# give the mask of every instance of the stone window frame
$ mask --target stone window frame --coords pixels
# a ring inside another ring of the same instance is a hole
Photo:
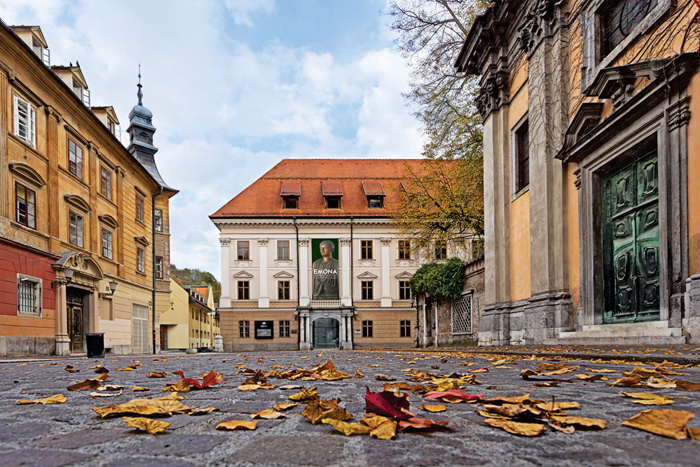
[[[25,274],[17,273],[17,316],[41,318],[43,314],[43,279]],[[27,284],[31,285],[33,297],[32,306],[35,311],[28,311],[20,309],[22,304],[20,299],[21,287],[26,287]]]
[[[68,157],[67,164],[68,172],[82,181],[84,178],[84,154],[85,152],[82,145],[77,142],[77,138],[73,138],[72,136],[68,136],[67,141],[67,149]]]
[[[411,291],[410,287],[409,280],[405,280],[401,279],[398,281],[399,299],[400,300],[410,300],[411,298]]]
[[[239,334],[238,338],[249,338],[250,336],[250,321],[246,320],[239,320],[238,322]]]
[[[236,280],[237,300],[250,300],[250,280]]]
[[[289,261],[291,257],[291,244],[290,240],[276,240],[277,250],[277,261]],[[284,245],[286,242],[286,246]]]
[[[237,240],[236,245],[236,255],[237,261],[250,261],[250,240]],[[242,258],[241,255],[244,251],[245,253]]]
[[[145,251],[142,247],[137,247],[136,250],[137,255],[135,256],[137,257],[136,272],[141,274],[145,274]]]
[[[530,187],[530,178],[528,172],[528,183],[522,186],[519,186],[519,180],[520,154],[521,147],[518,143],[518,135],[527,124],[528,132],[528,139],[530,134],[529,127],[529,120],[527,112],[517,122],[511,129],[510,140],[511,174],[511,201],[515,201],[520,196],[529,191]],[[528,142],[528,166],[530,166],[529,162],[530,146]]]
[[[107,199],[111,201],[112,199],[112,172],[109,168],[104,165],[100,165],[100,194]]]
[[[360,241],[360,260],[370,260],[374,259],[373,254],[373,240],[369,239],[370,240],[362,239]]]
[[[657,4],[639,24],[631,31],[629,35],[604,57],[600,56],[602,44],[600,43],[601,33],[601,26],[599,20],[599,12],[610,0],[590,0],[582,6],[580,24],[581,28],[583,61],[581,81],[581,86],[584,91],[593,83],[602,69],[612,66],[614,60],[618,58],[639,36],[644,34],[674,6],[675,0],[658,0]]]
[[[374,280],[371,279],[367,280],[360,280],[361,294],[361,300],[370,301],[374,300]]]
[[[277,284],[278,296],[278,300],[291,300],[291,280],[278,280]]]
[[[411,260],[412,255],[411,252],[411,243],[410,239],[406,239],[402,240],[398,240],[397,250],[398,260]]]
[[[37,195],[36,190],[27,186],[26,184],[15,181],[15,221],[24,226],[31,229],[36,230],[37,206]],[[24,189],[25,195],[24,201],[25,207],[25,214],[26,220],[24,223],[20,218],[20,198],[18,193],[20,187]],[[33,212],[30,214],[30,206],[33,206]],[[31,193],[33,200],[30,204],[30,193]]]
[[[85,219],[83,215],[69,208],[69,220],[68,224],[69,228],[69,243],[80,248],[84,248],[85,223]],[[73,235],[73,229],[75,229],[75,235]],[[75,217],[75,222],[73,222],[73,217]]]
[[[108,259],[112,260],[114,256],[113,243],[113,232],[110,230],[103,227],[101,229],[101,256]]]

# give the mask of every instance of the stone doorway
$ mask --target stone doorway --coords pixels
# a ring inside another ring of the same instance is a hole
[[[340,336],[339,329],[340,328],[338,320],[331,318],[319,318],[313,321],[313,349],[339,349]]]

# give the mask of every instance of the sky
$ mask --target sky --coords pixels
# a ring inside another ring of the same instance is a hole
[[[386,0],[43,0],[0,0],[0,17],[7,25],[39,25],[49,45],[52,66],[79,61],[95,106],[113,105],[121,124],[123,142],[128,145],[128,113],[137,101],[138,65],[142,66],[143,104],[154,113],[156,163],[166,183],[180,191],[170,203],[171,262],[181,268],[196,268],[210,272],[220,279],[220,248],[217,229],[207,217],[279,162],[287,158],[419,158],[424,140],[422,129],[401,93],[407,92],[410,72],[406,60],[397,53]]]

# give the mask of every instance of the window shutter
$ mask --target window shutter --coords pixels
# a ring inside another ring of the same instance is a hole
[[[19,137],[19,100],[17,96],[14,96],[14,134]]]
[[[36,128],[35,119],[36,112],[35,110],[32,106],[28,105],[29,115],[30,116],[28,124],[29,124],[29,130],[31,137],[31,143],[33,147],[36,147],[36,141],[35,126]]]

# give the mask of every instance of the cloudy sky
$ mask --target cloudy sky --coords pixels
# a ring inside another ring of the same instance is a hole
[[[137,65],[141,63],[144,103],[154,114],[155,144],[159,149],[156,160],[164,180],[181,192],[171,200],[171,261],[179,267],[199,268],[220,276],[220,252],[218,232],[207,217],[283,158],[321,158],[420,157],[423,135],[400,93],[407,91],[409,69],[395,49],[385,0],[0,0],[0,18],[8,25],[40,25],[51,50],[51,63],[57,65],[79,61],[91,92],[92,105],[113,105],[122,125],[122,141],[127,142],[128,113],[136,101]]]

